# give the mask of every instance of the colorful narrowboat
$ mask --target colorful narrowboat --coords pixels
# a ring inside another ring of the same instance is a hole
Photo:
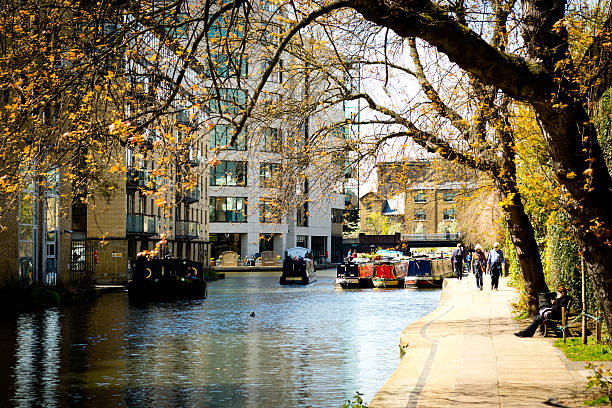
[[[363,258],[358,258],[354,261],[339,264],[337,267],[337,276],[335,280],[335,285],[344,289],[355,288],[373,288],[372,279],[374,275],[374,264]]]
[[[373,286],[377,288],[403,288],[408,264],[408,262],[402,261],[397,262],[382,262],[375,265],[375,275],[372,279]]]
[[[408,288],[436,288],[441,287],[444,278],[453,277],[454,275],[450,258],[437,259],[423,258],[418,258],[409,261],[407,273],[404,282],[404,286]]]

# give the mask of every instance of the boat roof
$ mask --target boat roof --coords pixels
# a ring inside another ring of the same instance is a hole
[[[305,258],[306,256],[310,251],[308,248],[300,247],[296,247],[288,249],[287,250],[287,256],[290,257],[300,257]]]

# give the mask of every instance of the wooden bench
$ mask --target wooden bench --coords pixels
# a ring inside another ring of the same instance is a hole
[[[221,254],[220,258],[222,267],[237,267],[238,265],[238,259],[239,257],[237,253],[233,251],[226,251]]]
[[[261,262],[262,266],[275,266],[277,265],[276,254],[274,251],[263,251],[261,254]]]
[[[572,299],[570,299],[566,307],[562,308],[562,317],[559,319],[552,319],[550,318],[544,319],[542,327],[543,335],[545,337],[549,334],[553,334],[559,337],[567,337],[571,336],[571,332],[569,330],[568,323],[576,316],[573,314],[571,314]],[[563,333],[563,327],[564,329],[565,333]]]

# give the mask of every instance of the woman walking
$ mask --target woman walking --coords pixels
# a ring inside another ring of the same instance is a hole
[[[475,250],[474,254],[472,258],[472,265],[474,276],[475,274],[477,288],[482,291],[483,287],[483,276],[485,272],[486,268],[486,258],[484,253],[480,244],[475,244]]]

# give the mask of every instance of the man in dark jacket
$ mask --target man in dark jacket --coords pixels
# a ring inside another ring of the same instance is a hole
[[[451,258],[452,264],[453,264],[457,279],[461,280],[463,275],[463,259],[464,261],[463,247],[461,243],[459,243],[456,248],[453,252]]]
[[[557,296],[553,303],[552,307],[541,307],[538,314],[533,319],[532,323],[525,329],[513,334],[518,337],[533,337],[534,334],[538,327],[542,325],[545,319],[561,319],[561,312],[562,308],[566,308],[571,298],[571,297],[567,295],[567,288],[559,287],[557,291]]]

